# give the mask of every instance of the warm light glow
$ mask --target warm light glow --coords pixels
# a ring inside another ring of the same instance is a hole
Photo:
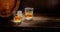
[[[30,18],[34,15],[31,13],[26,13],[26,15],[24,15],[28,18]]]
[[[32,19],[33,15],[32,13],[26,13],[25,16],[27,20],[28,20]]]
[[[17,22],[15,23],[20,22],[22,21],[22,11],[17,11],[16,15],[14,11],[14,22]]]
[[[14,17],[15,21],[16,22],[21,22],[22,18],[21,16],[16,16]]]

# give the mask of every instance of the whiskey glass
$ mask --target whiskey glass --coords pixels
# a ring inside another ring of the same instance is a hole
[[[19,11],[13,13],[14,15],[13,22],[17,24],[18,24],[22,22],[22,11],[19,10]]]
[[[25,19],[28,20],[32,20],[33,18],[33,8],[27,7],[25,9]]]

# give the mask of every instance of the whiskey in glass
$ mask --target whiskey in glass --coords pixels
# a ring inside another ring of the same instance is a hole
[[[15,15],[13,19],[14,19],[14,23],[18,23],[17,24],[22,22],[22,11],[18,11],[13,15]]]
[[[28,7],[26,8],[25,9],[25,16],[26,20],[31,20],[33,17],[33,8]]]

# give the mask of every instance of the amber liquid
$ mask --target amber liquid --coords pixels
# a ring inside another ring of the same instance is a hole
[[[26,19],[32,18],[33,14],[31,13],[26,13],[25,17],[28,18]]]
[[[22,18],[21,16],[15,16],[14,19],[15,17],[15,22],[19,22],[23,19]]]

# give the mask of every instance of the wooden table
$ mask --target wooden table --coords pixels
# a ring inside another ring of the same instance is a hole
[[[20,23],[22,24],[17,25],[13,25],[13,27],[49,27],[49,28],[53,27],[57,28],[55,27],[60,27],[60,26],[59,22],[60,24],[60,20],[56,18],[53,17],[53,18],[41,16],[35,16],[34,15],[33,20],[27,21],[29,20],[26,20],[22,19],[24,20]],[[23,16],[23,18],[24,18],[24,17]]]

